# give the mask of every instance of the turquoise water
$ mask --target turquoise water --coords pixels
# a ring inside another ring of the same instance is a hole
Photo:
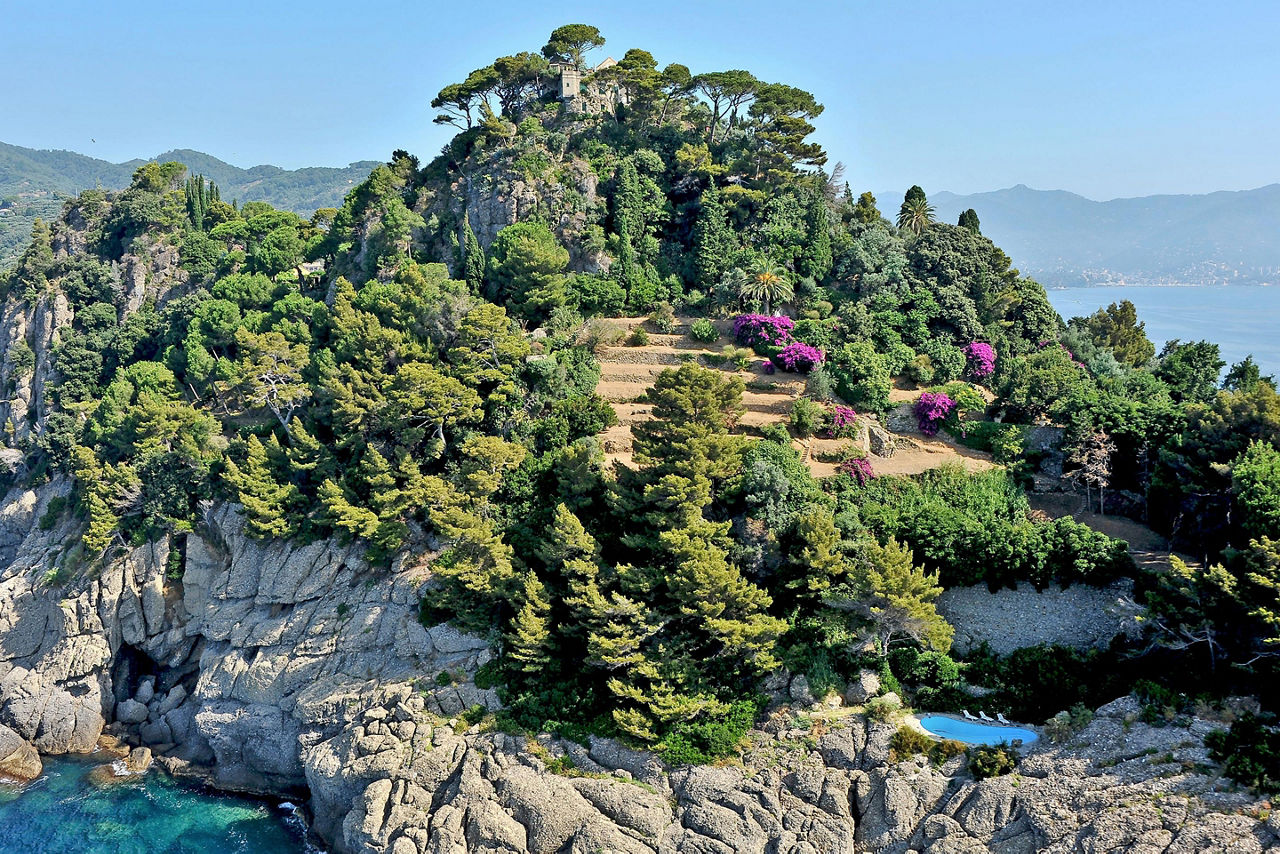
[[[1219,345],[1223,359],[1230,365],[1252,354],[1265,373],[1280,374],[1280,337],[1275,326],[1280,319],[1280,287],[1254,286],[1186,286],[1164,287],[1126,285],[1048,290],[1051,305],[1065,318],[1087,315],[1111,303],[1128,299],[1136,306],[1139,320],[1146,323],[1147,334],[1159,350],[1165,341],[1176,338],[1184,341],[1204,339]]]
[[[298,854],[307,850],[299,822],[290,811],[273,804],[212,793],[185,786],[156,771],[102,788],[88,781],[87,774],[102,760],[45,758],[45,775],[24,789],[0,784],[0,851],[30,854]]]
[[[1012,726],[988,725],[942,716],[924,716],[918,721],[926,730],[940,737],[959,741],[967,744],[992,745],[1020,740],[1025,744],[1029,744],[1037,740],[1037,734],[1032,730]]]

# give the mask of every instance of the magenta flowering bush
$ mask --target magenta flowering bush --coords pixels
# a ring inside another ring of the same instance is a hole
[[[829,438],[837,438],[845,436],[856,429],[858,416],[854,409],[844,405],[834,405],[827,408],[830,419]]]
[[[962,350],[967,360],[967,369],[970,376],[976,380],[983,380],[993,375],[996,356],[995,350],[990,344],[982,342],[972,342]]]
[[[798,373],[808,373],[815,367],[825,361],[825,355],[821,349],[799,342],[792,342],[784,347],[773,359],[776,365],[786,371]]]
[[[944,421],[956,408],[956,402],[945,393],[924,392],[914,405],[914,411],[917,417],[920,431],[926,435],[932,436],[936,434]]]
[[[734,321],[733,331],[736,341],[743,346],[753,346],[761,343],[780,347],[789,340],[796,323],[790,318],[783,316],[752,314],[739,315]]]
[[[838,472],[849,476],[856,480],[860,486],[864,485],[875,476],[870,463],[866,458],[851,458],[841,463],[837,467]]]

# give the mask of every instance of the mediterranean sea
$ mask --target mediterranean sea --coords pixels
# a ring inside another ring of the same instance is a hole
[[[87,775],[103,760],[90,757],[78,758],[44,757],[44,775],[24,788],[0,783],[0,851],[28,854],[298,854],[314,850],[305,843],[302,824],[290,808],[271,803],[216,793],[182,784],[156,771],[103,786],[91,782]]]
[[[1280,287],[1255,286],[1155,286],[1122,285],[1047,290],[1051,304],[1064,319],[1091,314],[1099,308],[1127,299],[1136,306],[1139,321],[1145,322],[1147,335],[1160,351],[1165,341],[1176,338],[1184,342],[1206,340],[1219,345],[1222,358],[1229,366],[1251,354],[1264,373],[1280,374]]]

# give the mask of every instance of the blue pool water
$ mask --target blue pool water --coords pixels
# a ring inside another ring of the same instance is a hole
[[[977,745],[995,745],[1002,742],[1009,743],[1015,740],[1020,740],[1025,744],[1029,744],[1037,740],[1038,736],[1033,730],[1012,726],[990,725],[951,718],[944,716],[924,716],[919,719],[920,724],[928,731],[940,737]]]
[[[90,782],[87,775],[101,759],[45,758],[45,775],[24,788],[0,783],[0,851],[30,854],[300,854],[307,851],[300,820],[292,817],[292,812],[273,804],[195,789],[156,772],[103,787]]]

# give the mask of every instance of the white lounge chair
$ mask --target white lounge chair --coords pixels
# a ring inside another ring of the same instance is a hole
[[[1010,721],[1006,719],[1002,713],[997,713],[996,718],[999,723],[1003,725],[1012,725]]]
[[[983,710],[978,713],[980,719],[986,722],[993,723],[996,721],[987,715]]]
[[[962,712],[963,717],[967,720],[978,720],[978,718],[973,715],[965,708]]]

